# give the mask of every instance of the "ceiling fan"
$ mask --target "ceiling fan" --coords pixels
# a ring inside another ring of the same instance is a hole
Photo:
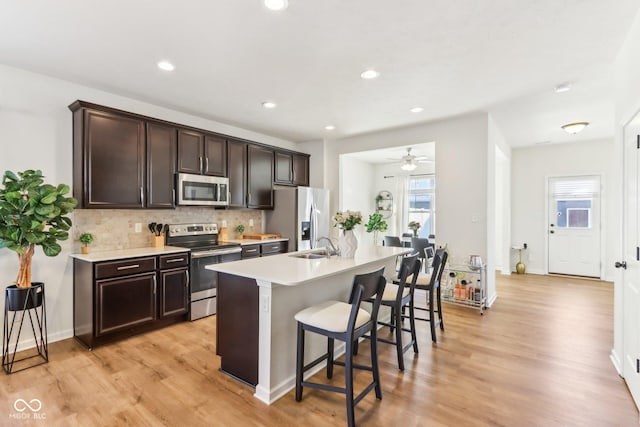
[[[429,159],[425,156],[415,156],[411,154],[412,147],[407,147],[407,154],[399,159],[395,158],[389,160],[399,160],[402,162],[401,167],[402,170],[409,171],[416,169],[418,163],[431,163],[434,161]]]

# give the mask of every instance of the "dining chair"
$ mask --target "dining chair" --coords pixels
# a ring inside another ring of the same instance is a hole
[[[444,331],[444,325],[442,313],[441,292],[441,279],[448,257],[448,253],[444,248],[440,248],[435,251],[433,259],[431,271],[431,275],[427,283],[416,282],[415,289],[426,291],[425,307],[415,305],[413,309],[425,311],[429,314],[427,318],[415,317],[415,320],[428,321],[430,324],[431,337],[433,342],[437,342],[436,331],[436,326],[440,327],[441,331]],[[434,319],[437,312],[438,320]]]
[[[378,313],[386,283],[382,268],[373,272],[355,275],[353,281],[348,303],[337,301],[327,301],[302,310],[294,316],[297,323],[297,345],[295,398],[298,402],[302,400],[303,388],[308,387],[345,394],[348,426],[353,427],[355,423],[354,407],[370,391],[375,390],[376,399],[382,399],[377,350],[377,327]],[[345,366],[345,388],[303,380],[304,372],[327,360],[326,371],[327,378],[332,379],[334,365]],[[305,334],[308,331],[327,337],[327,352],[307,364],[304,364]],[[353,357],[357,352],[357,341],[367,333],[370,337],[371,367],[353,363]],[[360,369],[372,372],[372,382],[354,398],[353,369]],[[336,339],[345,343],[345,362],[334,360],[334,343]],[[363,301],[372,301],[370,312],[360,307]]]
[[[434,246],[434,244],[429,242],[429,239],[426,238],[412,237],[411,242],[411,246],[416,253],[417,251],[419,257],[423,262],[425,266],[425,274],[427,271],[425,249],[430,246]]]
[[[403,247],[403,245],[399,237],[395,236],[384,236],[383,246],[387,246],[398,247]]]
[[[397,279],[393,284],[388,284],[385,288],[382,298],[381,305],[386,306],[391,308],[391,317],[390,322],[378,320],[378,324],[390,327],[392,332],[395,331],[395,339],[389,339],[378,337],[378,341],[395,345],[397,354],[398,363],[398,367],[402,372],[404,369],[404,353],[411,347],[413,347],[414,353],[418,353],[418,346],[416,336],[414,309],[414,289],[421,267],[421,263],[416,253],[403,257]],[[409,332],[411,335],[411,340],[404,346],[402,332]],[[403,320],[409,318],[409,328],[403,327]],[[405,308],[408,308],[408,315],[405,315]]]

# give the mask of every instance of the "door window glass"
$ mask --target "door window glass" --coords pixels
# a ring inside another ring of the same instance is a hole
[[[567,200],[556,200],[557,223],[557,227],[562,228],[591,228],[591,219],[592,199],[571,199]]]

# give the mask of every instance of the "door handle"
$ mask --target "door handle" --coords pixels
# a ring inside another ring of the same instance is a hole
[[[616,261],[614,265],[616,269],[617,268],[622,268],[626,270],[627,269],[627,265],[626,261],[618,262]]]
[[[548,233],[553,234],[556,232],[554,230],[549,230],[551,231]]]
[[[550,224],[551,228],[552,227],[556,226],[554,224]]]

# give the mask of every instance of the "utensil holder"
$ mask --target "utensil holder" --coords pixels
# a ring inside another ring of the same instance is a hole
[[[158,236],[154,235],[153,237],[152,235],[152,247],[164,247],[165,245],[164,235]]]

